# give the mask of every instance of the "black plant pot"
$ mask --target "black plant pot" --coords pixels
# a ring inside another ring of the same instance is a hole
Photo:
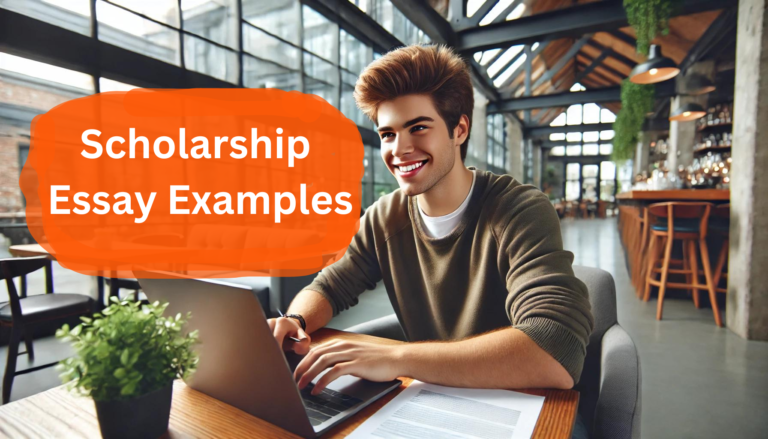
[[[130,400],[100,401],[94,401],[99,422],[101,434],[104,439],[121,439],[125,438],[144,439],[156,439],[167,431],[171,406],[173,385],[171,382],[168,386]]]

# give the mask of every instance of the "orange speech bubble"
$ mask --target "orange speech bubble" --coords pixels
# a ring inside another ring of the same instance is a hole
[[[87,275],[132,277],[135,269],[178,272],[197,277],[235,277],[248,275],[299,276],[317,272],[343,255],[359,225],[364,148],[357,126],[327,102],[315,96],[272,89],[219,89],[163,90],[138,89],[133,91],[104,93],[69,101],[33,119],[30,154],[21,174],[20,185],[27,202],[26,212],[29,229],[36,240],[64,266]]]

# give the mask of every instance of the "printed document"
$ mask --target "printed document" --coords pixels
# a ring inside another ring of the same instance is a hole
[[[411,385],[362,424],[348,438],[350,439],[375,438],[442,439],[526,439],[531,438],[545,398],[507,390],[454,388],[435,385],[414,381]]]

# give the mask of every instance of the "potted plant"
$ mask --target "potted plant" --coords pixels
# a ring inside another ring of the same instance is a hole
[[[198,340],[197,330],[182,336],[182,328],[190,316],[162,317],[167,304],[142,305],[139,301],[122,300],[112,297],[110,306],[90,317],[81,317],[83,323],[71,329],[66,324],[56,332],[57,338],[72,342],[77,354],[59,363],[61,377],[71,391],[94,399],[102,437],[107,438],[157,438],[167,431],[172,398],[173,379],[186,378],[195,370],[198,358],[191,348]]]

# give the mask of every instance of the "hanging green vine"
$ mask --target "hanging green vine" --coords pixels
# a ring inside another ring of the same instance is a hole
[[[658,35],[667,35],[669,31],[669,20],[673,13],[681,4],[681,0],[624,0],[623,3],[627,16],[629,22],[636,32],[637,52],[646,55],[649,53],[649,47],[652,40]]]
[[[614,133],[612,159],[618,162],[633,158],[635,153],[639,134],[646,116],[653,108],[655,97],[655,87],[649,84],[645,85],[633,83],[626,79],[622,83],[621,96],[622,106],[613,125]]]

